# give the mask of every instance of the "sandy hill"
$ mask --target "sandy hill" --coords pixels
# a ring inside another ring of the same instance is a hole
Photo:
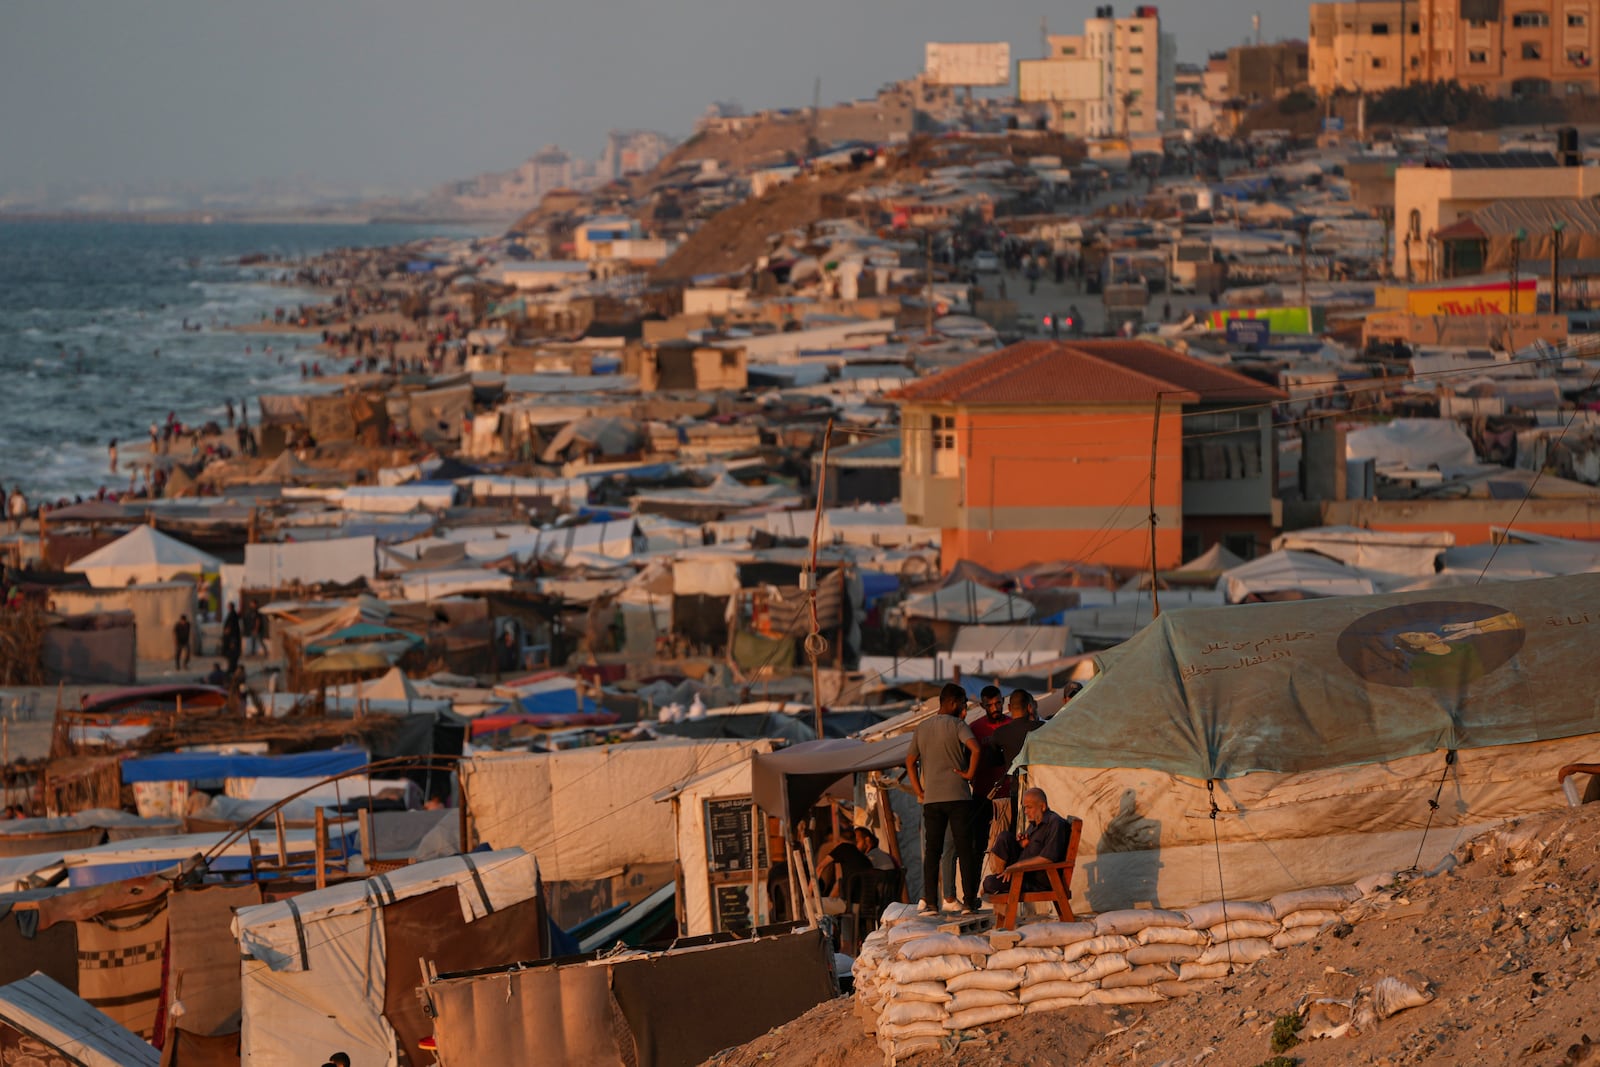
[[[856,171],[841,171],[803,178],[771,190],[761,198],[751,198],[717,212],[692,232],[673,254],[654,268],[649,279],[655,283],[686,281],[695,276],[744,270],[768,249],[768,238],[785,230],[802,229],[822,219],[841,215],[833,198],[891,180],[885,170],[869,167]]]
[[[1228,978],[1205,985],[1187,999],[1134,1008],[1083,1007],[1019,1017],[969,1037],[943,1053],[915,1056],[906,1063],[971,1067],[1048,1067],[1089,1064],[1243,1067],[1303,1065],[1528,1064],[1549,1067],[1600,1061],[1589,1039],[1600,1039],[1600,937],[1600,808],[1599,804],[1514,822],[1458,848],[1452,869],[1430,878],[1402,879],[1366,903],[1366,915]],[[708,1062],[716,1067],[879,1067],[884,1056],[843,998],[820,1006],[800,1019]],[[1430,1000],[1378,1022],[1362,1015],[1374,988],[1390,977],[1425,992]],[[1310,1033],[1351,1023],[1338,1037],[1310,1038]],[[1275,1032],[1297,1042],[1279,1052],[1272,1046]],[[1290,1038],[1293,1020],[1304,1028]]]

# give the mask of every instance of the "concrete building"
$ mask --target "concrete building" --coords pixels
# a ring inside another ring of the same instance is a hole
[[[1451,153],[1427,164],[1408,164],[1396,168],[1394,178],[1394,213],[1396,237],[1396,273],[1421,281],[1436,280],[1445,274],[1436,250],[1437,232],[1495,202],[1555,198],[1588,198],[1600,195],[1600,168],[1568,165],[1550,153]]]
[[[1269,404],[1285,395],[1252,379],[1145,342],[1039,342],[1023,342],[906,386],[902,391],[902,500],[908,523],[942,528],[941,563],[947,571],[963,558],[999,571],[1039,561],[1073,560],[1135,570],[1151,566],[1152,544],[1157,567],[1172,567],[1219,541],[1244,557],[1269,540],[1281,512],[1273,494],[1275,463]],[[1156,526],[1153,536],[1147,527],[1153,473]]]
[[[1147,5],[1135,8],[1132,16],[1116,18],[1112,6],[1096,7],[1094,16],[1085,20],[1083,34],[1048,36],[1050,60],[1089,60],[1093,65],[1073,75],[1070,93],[1036,99],[1050,99],[1057,105],[1056,127],[1066,134],[1087,138],[1147,138],[1175,125],[1176,39],[1162,33],[1158,8]]]
[[[1496,95],[1600,95],[1600,65],[1595,62],[1600,46],[1600,0],[1410,0],[1353,0],[1310,5],[1310,85],[1322,95],[1334,91],[1375,92],[1421,82],[1452,81]]]
[[[1237,46],[1227,52],[1228,90],[1231,97],[1252,101],[1271,100],[1307,83],[1309,51],[1305,41],[1283,41],[1275,43]]]

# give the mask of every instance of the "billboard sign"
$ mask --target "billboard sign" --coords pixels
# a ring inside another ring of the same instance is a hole
[[[951,43],[927,42],[925,56],[925,73],[930,84],[946,86],[1007,86],[1011,83],[1009,42],[983,42]]]
[[[1054,58],[1038,60],[1022,60],[1017,64],[1019,98],[1025,102],[1084,101],[1100,100],[1103,94],[1103,66],[1099,60],[1072,58]]]
[[[1257,322],[1271,334],[1285,334],[1304,335],[1322,332],[1323,324],[1323,311],[1321,307],[1284,306],[1278,307],[1233,308],[1208,312],[1207,319],[1209,327],[1214,330],[1224,330],[1231,341],[1235,322],[1246,321]]]
[[[1532,313],[1536,310],[1537,280],[1530,277],[1519,279],[1514,296],[1510,281],[1480,285],[1442,286],[1411,290],[1407,295],[1407,310],[1411,315],[1430,316],[1500,315],[1519,313]]]
[[[1226,322],[1226,338],[1229,344],[1234,346],[1259,349],[1265,347],[1270,339],[1270,319],[1232,319]]]

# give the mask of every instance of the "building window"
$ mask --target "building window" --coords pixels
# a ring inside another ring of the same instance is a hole
[[[1386,57],[1373,56],[1371,59],[1371,68],[1376,70],[1387,68],[1388,62]]]
[[[940,477],[953,477],[959,473],[959,465],[956,448],[955,420],[953,415],[933,415],[932,420],[932,437],[934,457],[933,468],[934,475]]]
[[[1389,25],[1385,22],[1373,22],[1370,27],[1370,34],[1373,36],[1386,36],[1389,32]]]
[[[1420,35],[1421,29],[1420,22],[1414,21],[1410,24],[1409,31],[1412,35]]]
[[[1419,209],[1412,209],[1409,213],[1408,225],[1410,236],[1414,239],[1420,239],[1422,226],[1420,211]]]
[[[1569,11],[1566,16],[1566,26],[1570,28],[1583,28],[1586,24],[1586,14],[1580,11]]]
[[[1482,49],[1469,49],[1467,54],[1469,64],[1483,64],[1487,63],[1487,51]]]
[[[1142,45],[1133,45],[1128,48],[1129,53],[1142,54],[1143,50]]]
[[[1513,14],[1512,21],[1513,28],[1534,28],[1545,27],[1549,25],[1549,18],[1548,13],[1541,11],[1524,11]]]
[[[1536,61],[1542,59],[1542,49],[1540,45],[1534,42],[1524,42],[1521,47],[1521,59]]]
[[[1139,76],[1143,74],[1143,68],[1134,67],[1129,69],[1129,74],[1133,76]]]
[[[1467,21],[1469,29],[1476,30],[1486,30],[1489,26],[1489,22],[1485,20],[1472,19]]]
[[[1582,67],[1587,67],[1590,63],[1590,59],[1586,48],[1568,48],[1566,52],[1567,62],[1571,65]]]

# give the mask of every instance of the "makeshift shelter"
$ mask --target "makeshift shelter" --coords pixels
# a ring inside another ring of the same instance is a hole
[[[1309,552],[1283,550],[1267,554],[1227,571],[1218,579],[1217,586],[1230,603],[1242,603],[1249,599],[1286,598],[1285,594],[1317,597],[1360,596],[1373,594],[1376,588],[1372,580],[1360,571]]]
[[[131,584],[144,584],[167,581],[182,575],[217,571],[222,563],[216,557],[161,532],[152,526],[141,525],[115,541],[66,566],[65,570],[87,574],[91,584],[97,587],[121,587]]]
[[[907,618],[926,618],[934,621],[961,624],[1013,624],[1027,622],[1034,614],[1034,606],[1024,598],[992,589],[971,580],[965,580],[925,593],[907,597],[901,609]]]
[[[1572,684],[1592,659],[1600,576],[1584,576],[1385,595],[1166,612],[1123,646],[1099,655],[1100,675],[1028,740],[1019,762],[1058,810],[1086,821],[1076,881],[1096,912],[1146,902],[1167,908],[1220,897],[1258,900],[1294,888],[1351,881],[1368,873],[1435,864],[1461,841],[1502,820],[1563,804],[1555,773],[1564,764],[1593,758],[1600,724],[1592,687]]]
[[[549,938],[537,863],[519,848],[426,861],[382,875],[239,910],[232,925],[243,955],[241,1059],[259,1067],[300,1067],[323,1060],[335,1049],[347,1052],[355,1064],[397,1066],[400,1047],[412,1050],[431,1028],[415,998],[419,957],[449,968],[488,966],[545,957]]]
[[[648,801],[659,791],[700,773],[744,762],[766,743],[759,741],[671,741],[598,746],[544,753],[516,752],[478,754],[461,764],[460,777],[468,818],[469,847],[483,841],[497,847],[518,846],[541,857],[541,870],[550,882],[603,880],[640,866],[672,864],[676,858],[672,812]]]
[[[174,581],[120,588],[62,588],[51,593],[52,609],[66,615],[94,614],[104,612],[130,612],[133,616],[136,640],[136,653],[140,661],[172,662],[175,653],[173,628],[181,616],[197,617],[196,586],[189,581]]]
[[[1455,544],[1455,536],[1448,531],[1404,532],[1375,531],[1348,526],[1329,526],[1286,533],[1274,538],[1273,550],[1290,550],[1314,553],[1366,572],[1371,576],[1381,576],[1393,579],[1424,577],[1436,573],[1439,557]]]
[[[161,1060],[159,1051],[44,974],[38,972],[0,988],[0,1055],[7,1066],[73,1064],[79,1067],[157,1067]]]
[[[751,761],[744,760],[691,778],[656,794],[655,801],[670,804],[675,824],[681,890],[677,902],[680,936],[696,936],[724,931],[744,932],[770,921],[765,904],[765,884],[771,862],[765,817],[758,817],[751,792]],[[773,751],[772,741],[751,749],[753,754]]]

